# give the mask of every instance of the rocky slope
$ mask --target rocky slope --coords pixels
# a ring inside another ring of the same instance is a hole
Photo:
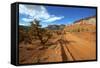
[[[96,17],[94,16],[86,18],[85,18],[75,21],[73,24],[69,25],[68,25],[63,29],[69,32],[77,32],[90,31],[95,32],[96,26]]]

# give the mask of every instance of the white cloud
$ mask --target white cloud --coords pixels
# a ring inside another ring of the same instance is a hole
[[[29,23],[20,22],[19,25],[25,26],[29,26],[31,24]]]
[[[21,14],[25,14],[30,16],[34,16],[35,14],[35,10],[27,8],[25,5],[21,5],[20,3],[19,8],[19,13]]]
[[[22,20],[26,21],[24,22],[29,22],[35,19],[27,18],[22,18]]]
[[[57,20],[62,20],[60,19],[64,18],[64,16],[60,17],[52,17],[48,19],[43,21],[44,22],[53,22]]]
[[[29,22],[35,20],[33,19],[37,19],[41,21],[42,22],[47,22],[47,23],[56,21],[57,20],[61,20],[61,19],[65,17],[63,16],[57,16],[49,14],[45,7],[43,6],[36,5],[38,6],[34,5],[24,5],[20,4],[19,7],[19,12],[20,14],[24,14],[28,16],[24,18],[21,19],[25,22]]]

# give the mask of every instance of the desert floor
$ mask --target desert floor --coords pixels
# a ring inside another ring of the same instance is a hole
[[[39,41],[37,40],[32,41],[35,43],[31,44],[25,44],[24,42],[20,43],[19,48],[19,63],[21,64],[34,63],[38,63],[53,62],[73,61],[89,60],[95,60],[96,58],[96,33],[94,32],[66,32],[66,34],[56,35],[52,38],[49,41],[45,47],[43,49],[43,45],[39,44]]]

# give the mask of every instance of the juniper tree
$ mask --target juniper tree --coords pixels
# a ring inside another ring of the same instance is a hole
[[[35,19],[32,23],[31,21],[31,25],[29,31],[30,36],[32,39],[36,39],[39,40],[42,45],[45,45],[51,37],[52,36],[51,32],[47,29],[41,27],[40,23],[41,22]]]

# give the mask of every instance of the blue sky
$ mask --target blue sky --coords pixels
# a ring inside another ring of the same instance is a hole
[[[19,25],[29,26],[31,24],[28,22],[34,21],[32,20],[36,19],[40,20],[40,25],[41,23],[42,27],[45,27],[49,25],[58,24],[56,25],[65,24],[66,25],[71,24],[75,21],[83,18],[92,16],[96,15],[96,9],[90,8],[85,8],[71,7],[63,7],[53,6],[49,6],[35,5],[30,5],[20,4],[19,7]]]

